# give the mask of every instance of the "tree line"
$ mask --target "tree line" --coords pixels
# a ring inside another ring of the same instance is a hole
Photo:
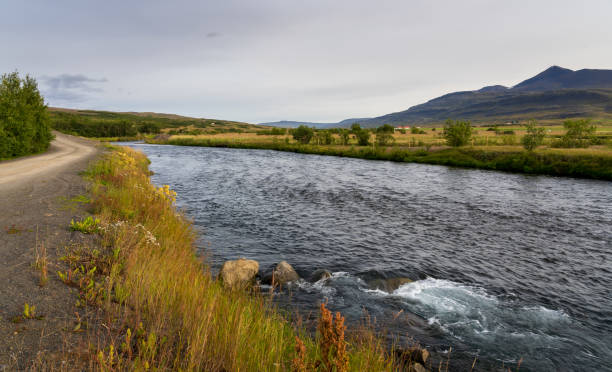
[[[355,139],[359,146],[367,146],[371,145],[386,146],[392,145],[396,142],[393,134],[396,129],[388,124],[375,128],[363,128],[357,123],[353,123],[350,129],[341,128],[323,129],[317,129],[302,125],[289,131],[293,138],[300,144],[328,145],[333,144],[348,145],[351,138]],[[564,122],[565,134],[551,143],[551,147],[561,147],[566,148],[585,147],[602,142],[595,135],[596,127],[587,118],[578,120],[568,120]],[[455,120],[447,120],[440,134],[448,146],[456,147],[469,145],[476,131],[469,121]],[[545,128],[537,127],[536,121],[529,121],[525,126],[526,133],[521,139],[522,146],[528,151],[532,151],[543,143],[545,136]],[[412,127],[409,131],[413,134],[426,134],[425,130],[418,127]],[[514,135],[514,131],[510,130],[502,132],[495,128],[487,130],[495,130],[497,134]],[[263,134],[286,134],[285,129],[279,129],[273,132],[269,131]],[[400,133],[406,133],[406,129],[399,129]],[[515,136],[512,143],[503,143],[511,145],[515,144]],[[372,134],[375,134],[375,141],[372,141]],[[333,134],[337,134],[337,138],[333,138]],[[433,132],[437,128],[432,128]]]
[[[44,100],[38,89],[36,80],[28,75],[22,79],[17,72],[2,75],[0,85],[0,159],[4,159],[41,152],[47,149],[53,137],[49,125],[49,118]]]

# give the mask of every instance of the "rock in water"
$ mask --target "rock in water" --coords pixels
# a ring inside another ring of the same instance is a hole
[[[368,282],[368,286],[372,289],[379,289],[389,293],[391,293],[404,284],[412,282],[412,280],[408,278],[398,277],[400,278],[379,279],[375,279]]]
[[[262,283],[266,284],[275,285],[282,285],[292,281],[298,280],[299,276],[290,264],[285,261],[280,261],[274,268],[274,269],[267,273],[263,276]]]
[[[252,284],[259,270],[259,262],[242,258],[237,260],[226,261],[221,268],[219,275],[219,279],[223,282],[226,287],[233,288],[241,288],[246,287]]]
[[[317,269],[311,274],[310,278],[310,282],[316,282],[325,279],[329,278],[332,276],[331,272],[325,269]]]

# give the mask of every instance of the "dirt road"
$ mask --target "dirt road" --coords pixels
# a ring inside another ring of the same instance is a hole
[[[80,174],[100,152],[96,142],[56,133],[56,137],[47,153],[9,161],[0,162],[0,371],[23,370],[48,357],[64,358],[70,349],[82,341],[83,334],[73,332],[77,311],[81,317],[86,310],[75,307],[78,292],[58,281],[57,270],[63,270],[63,264],[59,259],[64,253],[65,246],[75,239],[75,234],[68,229],[71,218],[81,218],[87,215],[86,204],[87,184]],[[40,287],[40,271],[35,266],[37,256],[41,258],[44,245],[48,262],[48,283]],[[19,321],[26,303],[36,307],[35,318]]]

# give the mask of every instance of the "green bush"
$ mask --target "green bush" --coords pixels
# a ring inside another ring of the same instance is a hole
[[[384,146],[393,144],[395,140],[392,134],[387,132],[382,132],[384,133],[377,133],[376,137],[376,141],[379,146]]]
[[[369,131],[368,131],[363,129],[356,133],[356,135],[357,139],[360,146],[367,146],[371,143],[369,142],[371,134]]]
[[[21,79],[16,71],[9,74],[2,75],[0,86],[0,158],[10,158],[45,151],[48,147],[52,138],[47,111],[44,100],[39,91],[35,79],[29,76]]]
[[[456,147],[463,146],[468,144],[472,134],[472,130],[473,130],[469,121],[457,121],[447,120],[443,130],[443,136],[446,140],[447,144],[450,146]]]
[[[377,128],[376,131],[377,134],[384,133],[394,133],[395,129],[394,127],[388,124],[384,124],[384,125]]]
[[[299,142],[303,144],[308,144],[314,135],[314,130],[304,125],[300,125],[298,128],[294,129],[292,134],[294,139]]]
[[[594,142],[594,135],[597,127],[589,122],[591,121],[587,119],[582,119],[580,120],[568,120],[564,122],[564,126],[567,130],[566,134],[558,141],[554,142],[552,145],[553,147],[570,148],[574,148],[587,147]]]

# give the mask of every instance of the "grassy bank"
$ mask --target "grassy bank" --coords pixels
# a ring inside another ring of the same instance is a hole
[[[289,137],[259,136],[242,135],[233,137],[205,136],[175,136],[163,141],[149,141],[155,143],[175,145],[259,149],[266,149],[302,153],[338,156],[377,160],[422,163],[524,173],[612,180],[612,151],[604,146],[586,149],[564,149],[542,148],[532,152],[527,151],[518,146],[469,146],[456,148],[432,147],[382,146],[303,145],[290,141]]]
[[[189,221],[173,207],[175,195],[168,187],[157,188],[150,184],[147,158],[142,154],[126,148],[115,148],[89,170],[89,176],[93,182],[92,199],[97,218],[80,223],[75,222],[74,228],[99,235],[102,247],[94,250],[75,249],[65,257],[73,269],[59,275],[68,284],[81,288],[82,303],[104,308],[109,315],[104,334],[95,336],[104,341],[94,348],[93,359],[100,370],[259,371],[309,370],[342,371],[392,371],[393,361],[381,342],[368,331],[348,333],[345,340],[342,319],[338,316],[332,324],[329,314],[323,310],[316,338],[312,337],[282,316],[262,295],[242,290],[229,290],[211,276],[208,266],[195,255],[194,246],[195,234]]]

